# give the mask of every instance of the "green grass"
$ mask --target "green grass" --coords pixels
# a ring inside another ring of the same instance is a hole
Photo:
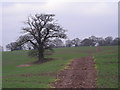
[[[114,76],[117,76],[118,72],[117,61],[117,47],[100,47],[102,48],[102,52],[95,53],[95,49],[95,47],[74,47],[70,48],[58,48],[54,49],[55,51],[56,52],[52,55],[47,57],[52,58],[56,59],[42,64],[33,65],[29,67],[17,67],[15,66],[19,65],[35,61],[36,60],[38,59],[34,58],[28,57],[27,52],[29,51],[17,51],[7,52],[3,52],[3,73],[2,71],[3,79],[3,88],[48,88],[50,87],[50,83],[55,81],[56,79],[57,78],[53,75],[46,75],[46,73],[52,73],[56,74],[61,70],[63,70],[70,61],[81,57],[91,55],[91,53],[94,53],[93,55],[95,56],[98,74],[98,78],[97,83],[98,87],[117,87],[117,79],[114,80]],[[103,77],[107,75],[110,77]],[[38,75],[40,74],[45,74],[43,75]],[[24,75],[28,75],[29,76],[24,76]],[[110,63],[108,62],[112,62],[113,63]]]
[[[56,77],[50,76],[40,76],[24,77],[19,75],[24,74],[31,74],[48,73],[58,73],[58,71],[62,70],[69,61],[75,58],[79,58],[86,55],[85,53],[78,52],[74,52],[80,50],[80,48],[57,48],[59,49],[55,49],[55,52],[52,56],[48,56],[54,58],[55,60],[38,65],[33,65],[29,67],[15,67],[18,65],[23,64],[37,60],[34,58],[28,57],[27,55],[27,51],[19,51],[7,52],[3,52],[3,77],[4,75],[3,82],[3,88],[19,88],[17,87],[31,88],[35,87],[37,88],[41,87],[42,88],[47,88],[49,87],[49,83],[55,81]],[[22,79],[26,81],[25,82],[21,82]],[[36,83],[36,85],[32,84],[35,83]],[[38,81],[40,82],[42,83],[38,83]]]
[[[103,50],[103,51],[96,54],[95,55],[96,62],[97,68],[97,74],[98,72],[97,76],[98,74],[97,82],[97,86],[100,88],[118,88],[118,48],[116,47],[106,47],[102,48]]]

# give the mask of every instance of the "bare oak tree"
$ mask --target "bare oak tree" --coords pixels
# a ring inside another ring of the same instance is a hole
[[[49,49],[51,48],[49,44],[49,41],[52,39],[57,38],[55,37],[65,39],[66,37],[66,33],[65,35],[66,30],[65,30],[57,23],[56,22],[54,19],[54,16],[56,15],[52,14],[36,14],[33,16],[28,17],[27,21],[25,23],[27,26],[23,28],[24,34],[22,37],[21,35],[17,41],[18,42],[21,44],[23,44],[29,42],[34,46],[34,49],[35,47],[37,51],[38,49],[38,61],[42,62],[44,59],[44,53],[45,49]]]

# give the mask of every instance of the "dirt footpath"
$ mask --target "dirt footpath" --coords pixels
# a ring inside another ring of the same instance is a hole
[[[95,64],[93,59],[92,56],[88,56],[86,57],[85,57],[78,59],[72,61],[72,62],[69,66],[69,68],[61,72],[57,75],[57,78],[61,80],[56,81],[53,85],[55,88],[95,88],[96,86],[96,75]]]

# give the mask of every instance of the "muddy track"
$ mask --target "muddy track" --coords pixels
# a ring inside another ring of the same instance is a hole
[[[56,88],[96,88],[96,75],[95,64],[93,59],[92,56],[86,56],[88,57],[84,57],[79,59],[73,60],[71,64],[69,64],[69,69],[67,69],[61,72],[57,75],[57,78],[61,80],[56,81],[52,86],[54,86]]]

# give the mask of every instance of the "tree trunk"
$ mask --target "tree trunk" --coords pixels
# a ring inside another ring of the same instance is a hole
[[[39,62],[43,62],[44,58],[44,49],[42,47],[38,49],[38,60]]]

